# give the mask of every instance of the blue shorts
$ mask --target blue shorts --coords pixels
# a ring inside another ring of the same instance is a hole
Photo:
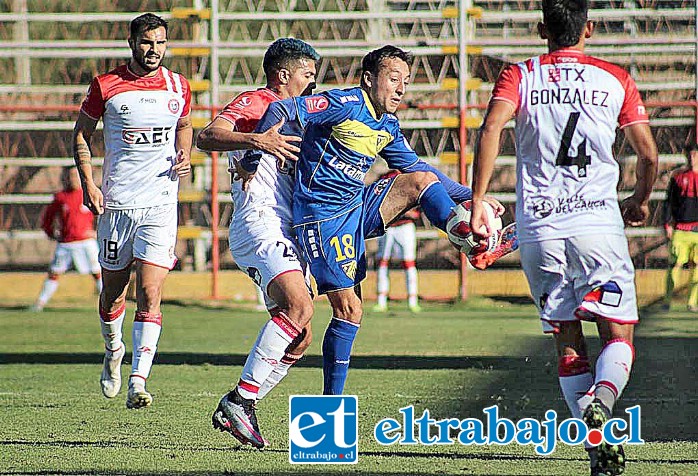
[[[342,215],[322,221],[307,223],[295,227],[296,235],[303,255],[310,266],[311,273],[315,279],[319,294],[356,287],[366,276],[365,239],[378,237],[385,233],[385,225],[380,214],[380,207],[395,181],[395,177],[380,180],[364,188],[362,204]]]

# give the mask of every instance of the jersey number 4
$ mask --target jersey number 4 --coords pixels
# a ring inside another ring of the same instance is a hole
[[[569,152],[576,129],[580,114],[579,112],[573,112],[570,115],[566,125],[556,159],[556,166],[578,166],[578,177],[587,177],[587,167],[591,162],[591,156],[587,154],[587,139],[585,138],[577,147],[577,156],[570,156]]]

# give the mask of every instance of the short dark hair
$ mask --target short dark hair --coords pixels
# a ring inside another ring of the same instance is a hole
[[[290,63],[303,59],[307,59],[315,61],[319,60],[320,56],[312,46],[301,40],[293,38],[280,38],[272,43],[268,48],[264,56],[263,65],[264,72],[268,79],[276,72],[282,69],[290,67]]]
[[[550,40],[562,47],[567,47],[575,45],[579,42],[588,18],[588,7],[587,0],[543,0],[542,4],[543,16],[543,22],[547,30]]]
[[[397,58],[402,60],[410,66],[412,65],[414,57],[411,52],[405,51],[397,47],[391,45],[387,45],[372,51],[363,57],[362,62],[361,82],[363,86],[363,73],[367,71],[372,73],[375,77],[378,73],[381,65],[384,60],[392,58]]]
[[[167,34],[168,25],[166,21],[157,15],[150,13],[146,13],[139,16],[132,20],[130,24],[130,38],[134,40],[140,35],[148,31],[156,29],[160,27],[164,27]]]

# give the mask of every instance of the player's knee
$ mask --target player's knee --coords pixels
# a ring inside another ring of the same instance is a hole
[[[419,171],[405,175],[409,178],[408,187],[411,197],[416,201],[422,192],[431,184],[439,180],[438,178],[434,173],[430,172]]]
[[[288,304],[287,312],[290,319],[301,327],[307,326],[311,320],[314,312],[313,304],[308,295],[307,295],[302,298],[300,296],[295,299],[291,299]]]
[[[333,307],[333,313],[334,317],[356,323],[360,322],[362,317],[362,308],[361,301],[357,299],[352,301],[346,300]]]
[[[143,284],[138,291],[138,292],[142,298],[142,302],[144,302],[148,312],[154,312],[158,310],[160,305],[162,285],[159,283],[149,283],[147,284]]]
[[[420,192],[424,190],[428,186],[433,183],[439,180],[437,176],[432,172],[425,172],[419,171],[421,172],[415,172],[415,180]]]
[[[100,295],[100,303],[103,305],[104,309],[114,306],[118,307],[121,304],[125,302],[127,289],[110,285],[110,283],[103,282],[103,286],[102,291]]]
[[[106,293],[104,287],[100,297],[99,304],[100,312],[104,311],[106,313],[114,313],[124,307],[126,302],[125,294],[120,295],[116,294],[110,294]]]
[[[416,203],[424,189],[428,187],[430,184],[439,180],[435,174],[431,172],[411,172],[402,176],[405,177],[401,180],[400,185],[402,192],[408,194],[406,195]]]

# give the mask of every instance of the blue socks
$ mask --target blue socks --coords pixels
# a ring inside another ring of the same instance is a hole
[[[342,395],[348,372],[350,357],[352,346],[359,328],[359,325],[333,317],[328,326],[325,333],[322,347],[324,384],[323,394],[328,395]]]
[[[446,231],[447,220],[452,208],[456,206],[455,202],[451,199],[441,182],[435,181],[423,190],[418,200],[420,206],[432,224],[443,231]]]

